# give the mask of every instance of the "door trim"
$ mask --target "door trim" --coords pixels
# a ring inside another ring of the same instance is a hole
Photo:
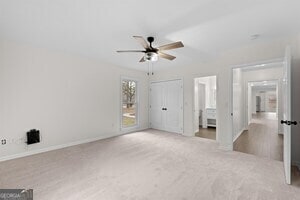
[[[230,147],[231,145],[231,151],[233,151],[233,144],[234,140],[233,131],[233,114],[232,116],[233,110],[233,70],[235,69],[249,67],[256,67],[257,69],[261,66],[262,67],[267,64],[284,64],[284,59],[283,57],[281,58],[277,58],[269,60],[264,60],[256,62],[249,63],[238,65],[231,65],[229,73],[230,73],[229,90],[229,111],[228,115],[230,118],[230,123],[229,128],[231,136],[231,142]]]
[[[218,109],[219,105],[218,101],[219,95],[218,96],[219,86],[219,78],[218,74],[207,74],[209,75],[204,75],[194,76],[192,79],[193,83],[192,85],[193,89],[192,98],[192,110],[193,128],[193,136],[195,136],[194,129],[195,124],[194,123],[194,119],[195,101],[195,94],[194,90],[195,84],[195,79],[198,78],[202,78],[206,77],[215,76],[216,78],[216,108],[217,112],[216,119],[216,140],[214,141],[218,142],[219,140],[219,131],[218,127],[220,127],[219,125],[220,119]]]
[[[120,78],[120,85],[119,98],[120,106],[119,110],[120,130],[121,133],[127,133],[135,131],[139,129],[140,127],[140,101],[139,94],[140,90],[139,86],[140,82],[138,78],[130,77],[121,75]],[[122,122],[123,120],[123,112],[122,108],[123,104],[122,99],[122,89],[123,91],[122,84],[123,80],[131,80],[136,82],[137,84],[136,90],[137,96],[136,95],[137,103],[137,108],[136,115],[137,115],[136,119],[136,123],[134,126],[124,127]]]

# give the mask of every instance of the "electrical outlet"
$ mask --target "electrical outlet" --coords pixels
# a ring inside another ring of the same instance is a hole
[[[6,139],[2,139],[1,142],[2,145],[5,145],[7,143]]]

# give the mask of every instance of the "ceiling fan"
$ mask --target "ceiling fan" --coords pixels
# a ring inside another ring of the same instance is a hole
[[[126,50],[116,51],[119,53],[125,53],[129,52],[138,53],[144,53],[144,55],[139,62],[143,62],[148,61],[154,62],[158,60],[158,56],[159,57],[170,60],[173,60],[177,57],[161,52],[164,50],[169,50],[184,47],[183,43],[180,41],[173,43],[167,44],[156,48],[152,46],[153,40],[154,42],[154,37],[147,37],[147,41],[141,36],[133,36],[143,47],[146,50]],[[148,44],[147,42],[148,40]]]

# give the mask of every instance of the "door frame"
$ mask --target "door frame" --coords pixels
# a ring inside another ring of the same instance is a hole
[[[231,135],[231,146],[233,152],[233,148],[234,138],[235,140],[233,133],[233,70],[235,69],[249,67],[256,67],[258,70],[260,67],[264,67],[265,65],[272,64],[284,64],[284,58],[275,58],[277,59],[266,60],[250,63],[238,65],[234,65],[230,67],[230,71],[229,91],[229,113],[228,113],[230,117],[230,128],[229,128]]]
[[[208,77],[213,76],[217,77],[216,78],[216,108],[217,112],[216,119],[216,140],[214,141],[218,142],[219,140],[219,128],[218,130],[219,124],[219,118],[220,120],[218,109],[218,101],[219,81],[218,74],[209,74],[207,75],[197,75],[192,78],[193,83],[192,84],[192,102],[192,116],[193,126],[192,128],[193,132],[193,136],[195,136],[194,129],[195,124],[194,122],[195,118],[194,120],[195,101],[195,94],[194,90],[195,84],[195,79],[200,78]]]
[[[148,125],[150,129],[151,127],[151,107],[150,109],[151,103],[151,94],[150,96],[151,90],[151,85],[152,83],[156,83],[172,81],[181,81],[182,85],[182,100],[183,104],[182,109],[182,133],[178,133],[176,134],[180,134],[184,135],[185,126],[184,113],[184,83],[184,79],[183,77],[179,77],[179,78],[168,79],[156,80],[151,80],[149,83],[149,87],[148,104],[149,111],[148,114]]]

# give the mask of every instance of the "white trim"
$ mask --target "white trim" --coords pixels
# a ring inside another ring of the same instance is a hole
[[[245,131],[246,131],[246,128],[244,128],[234,137],[233,142],[235,142],[240,135]]]
[[[166,82],[170,81],[174,81],[181,80],[183,84],[183,79],[184,81],[183,77],[177,77],[179,78],[170,79],[156,80],[151,80],[149,85],[152,83]]]
[[[276,58],[274,59],[266,60],[255,62],[243,64],[236,65],[232,65],[233,70],[234,69],[239,68],[249,67],[253,66],[254,67],[259,65],[270,64],[282,63],[284,62],[284,58]]]
[[[220,144],[219,142],[219,147],[217,147],[221,150],[226,151],[233,151],[233,145],[231,144]]]
[[[19,153],[7,156],[1,157],[0,158],[0,162],[1,162],[18,158],[20,158],[37,154],[46,152],[60,149],[64,148],[78,145],[92,142],[109,138],[111,138],[127,134],[131,133],[133,132],[126,132],[128,133],[109,134],[105,134],[98,137],[81,140],[64,144],[56,145],[40,149],[31,150],[26,152]],[[134,131],[135,132],[146,130],[149,128],[145,128],[147,129],[142,129]]]
[[[268,60],[255,62],[243,64],[237,65],[231,65],[229,74],[230,72],[229,91],[230,89],[229,94],[230,94],[229,99],[230,100],[229,107],[229,115],[231,119],[230,128],[230,129],[232,136],[232,146],[234,141],[233,130],[233,87],[232,89],[233,81],[233,71],[234,69],[248,67],[261,65],[266,64],[282,63],[284,62],[284,58],[276,58],[274,59]]]

